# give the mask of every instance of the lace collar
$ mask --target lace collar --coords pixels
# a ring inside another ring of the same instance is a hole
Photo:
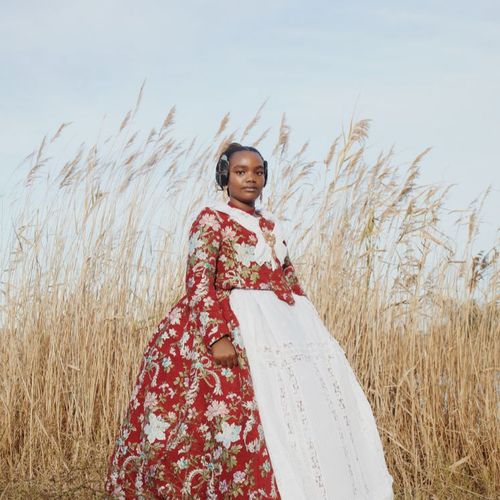
[[[276,255],[282,266],[287,253],[287,246],[283,243],[284,237],[280,221],[274,214],[266,209],[259,209],[260,217],[251,214],[242,209],[233,207],[223,202],[218,202],[208,206],[210,208],[228,214],[231,218],[244,227],[255,234],[257,241],[254,253],[254,260],[261,265],[265,262],[268,262],[273,270],[278,266],[272,256],[272,251],[270,246],[264,236],[259,221],[262,217],[275,223],[272,231],[276,239],[274,247]]]

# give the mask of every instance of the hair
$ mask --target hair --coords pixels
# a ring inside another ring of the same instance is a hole
[[[222,158],[225,155],[227,158],[228,171],[227,172],[227,184],[223,184],[218,182],[222,189],[226,186],[227,190],[229,196],[228,186],[229,176],[229,165],[230,157],[235,153],[241,151],[249,151],[257,153],[261,158],[264,163],[264,159],[261,153],[255,147],[251,146],[245,146],[241,144],[236,142],[231,142],[226,148],[226,149],[222,151],[219,157],[217,164],[217,171],[219,171]]]
[[[228,162],[229,162],[231,155],[236,152],[241,151],[251,151],[256,153],[264,160],[263,156],[262,155],[255,147],[251,146],[247,146],[241,145],[242,144],[235,142],[231,142],[221,154],[219,158],[223,156],[224,154],[227,156]]]

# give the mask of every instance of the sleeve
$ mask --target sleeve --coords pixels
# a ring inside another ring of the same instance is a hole
[[[221,226],[216,214],[206,206],[198,215],[192,224],[189,233],[189,243],[186,274],[186,290],[190,308],[194,312],[196,321],[201,330],[204,342],[209,347],[223,336],[230,336],[230,332],[217,298],[214,285],[217,261],[221,239]]]
[[[288,246],[287,248],[287,253],[283,265],[283,271],[285,279],[291,288],[293,292],[298,295],[306,296],[306,295],[300,284],[299,280],[294,267],[290,259],[288,251]],[[287,246],[285,240],[282,242]]]

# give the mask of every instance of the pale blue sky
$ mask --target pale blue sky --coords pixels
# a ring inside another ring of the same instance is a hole
[[[231,128],[245,125],[267,97],[262,124],[278,128],[281,112],[286,112],[295,147],[310,139],[310,158],[321,160],[331,142],[352,117],[372,119],[368,151],[374,156],[395,144],[396,162],[407,163],[428,146],[434,147],[423,162],[422,182],[458,183],[449,197],[448,208],[463,208],[491,183],[494,191],[486,207],[480,243],[484,248],[493,242],[500,211],[500,161],[497,153],[500,142],[500,3],[496,1],[345,2],[333,1],[170,1],[88,0],[84,2],[36,1],[12,2],[0,0],[0,205],[4,219],[9,215],[5,200],[17,175],[15,166],[63,122],[74,121],[67,136],[77,143],[95,141],[104,117],[112,128],[134,103],[141,84],[146,78],[145,94],[138,122],[148,129],[159,124],[173,104],[177,106],[176,137],[211,138],[225,112],[231,111]]]

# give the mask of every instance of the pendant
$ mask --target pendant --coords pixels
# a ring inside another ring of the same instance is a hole
[[[264,225],[261,229],[264,236],[264,237],[271,248],[272,254],[273,259],[278,260],[275,250],[275,246],[276,238],[272,231],[268,230]]]

